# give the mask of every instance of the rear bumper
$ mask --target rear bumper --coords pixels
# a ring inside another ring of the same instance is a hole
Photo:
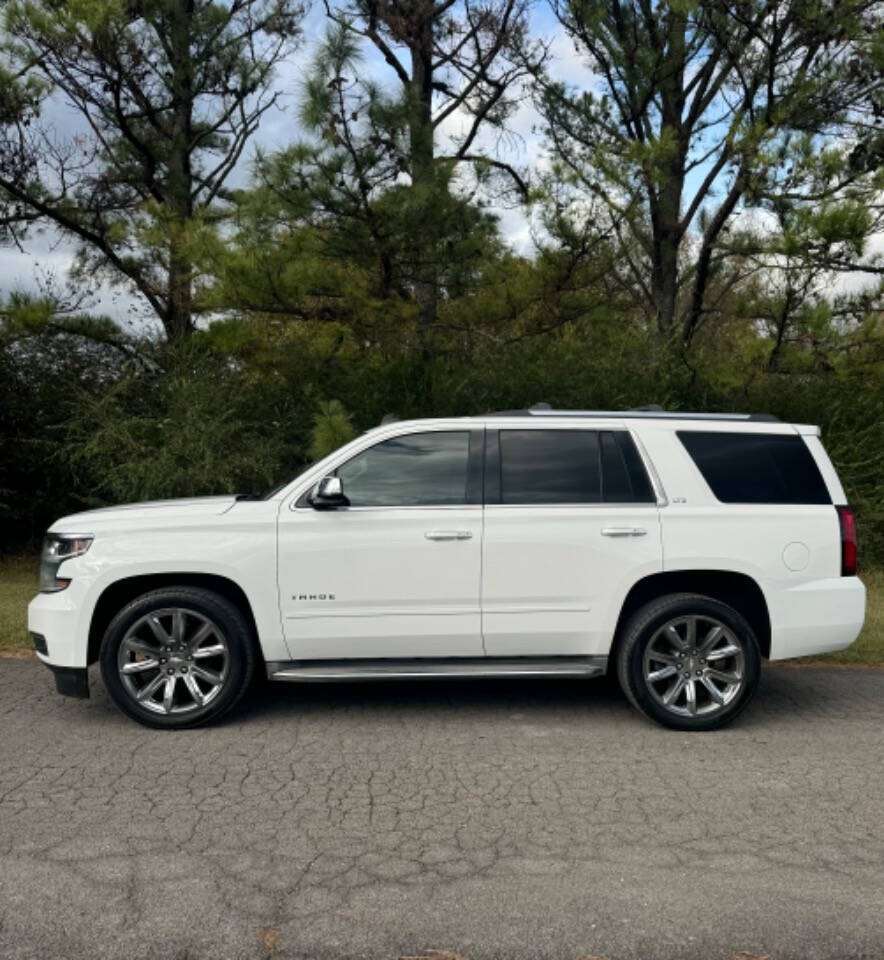
[[[839,577],[812,581],[784,587],[780,584],[766,592],[771,623],[771,660],[775,660],[840,651],[851,645],[860,633],[865,619],[866,593],[865,587],[858,577]]]

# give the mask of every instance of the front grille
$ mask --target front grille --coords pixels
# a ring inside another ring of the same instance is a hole
[[[36,651],[41,654],[48,655],[48,649],[46,639],[43,635],[31,631],[30,636]]]

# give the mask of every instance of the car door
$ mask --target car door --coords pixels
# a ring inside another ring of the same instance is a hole
[[[662,550],[657,498],[631,434],[625,429],[584,429],[543,423],[543,427],[487,428],[486,497],[482,577],[483,639],[487,656],[565,655],[607,655],[623,599],[638,578],[662,570]]]
[[[351,504],[339,509],[313,509],[306,493],[281,512],[279,524],[279,589],[285,639],[294,659],[465,657],[482,656],[480,602],[482,519],[481,490],[483,430],[460,428],[416,429],[384,439],[355,454],[334,469]]]

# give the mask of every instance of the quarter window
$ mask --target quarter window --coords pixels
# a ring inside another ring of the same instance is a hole
[[[469,432],[432,432],[409,434],[384,441],[355,456],[336,471],[342,482],[344,492],[352,506],[429,506],[466,504],[467,500],[469,449]]]
[[[679,431],[678,436],[699,469],[717,499],[725,503],[830,504],[831,498],[816,463],[802,438],[798,435]]]

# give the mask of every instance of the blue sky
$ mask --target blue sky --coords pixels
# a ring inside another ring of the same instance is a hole
[[[256,146],[271,150],[285,146],[301,136],[296,117],[301,84],[316,46],[325,34],[327,22],[322,4],[317,1],[305,19],[303,44],[278,68],[275,86],[281,93],[279,105],[264,115],[260,128],[229,182],[242,185],[248,182],[250,164]],[[36,290],[39,278],[53,278],[61,288],[73,258],[74,244],[48,229],[27,239],[22,251],[9,247],[0,247],[0,294],[15,289]],[[547,38],[551,43],[551,71],[554,76],[578,87],[597,87],[597,82],[555,19],[546,0],[538,0],[531,12],[532,30],[535,36]],[[488,151],[498,150],[500,158],[519,167],[538,168],[545,163],[543,142],[536,130],[539,119],[532,105],[526,100],[512,118],[510,125],[512,135],[499,143],[487,136],[481,145]],[[152,313],[125,289],[106,286],[99,289],[93,307],[121,322],[131,319],[138,325],[151,321]],[[522,210],[510,207],[497,207],[503,236],[514,249],[529,252],[532,245],[532,223]],[[60,140],[68,139],[83,129],[82,121],[59,97],[47,104],[43,117]],[[397,82],[390,69],[371,45],[366,43],[362,67],[383,84],[392,86]],[[446,122],[444,133],[456,135],[468,121],[455,115]],[[697,169],[690,179],[698,182],[706,171]]]

